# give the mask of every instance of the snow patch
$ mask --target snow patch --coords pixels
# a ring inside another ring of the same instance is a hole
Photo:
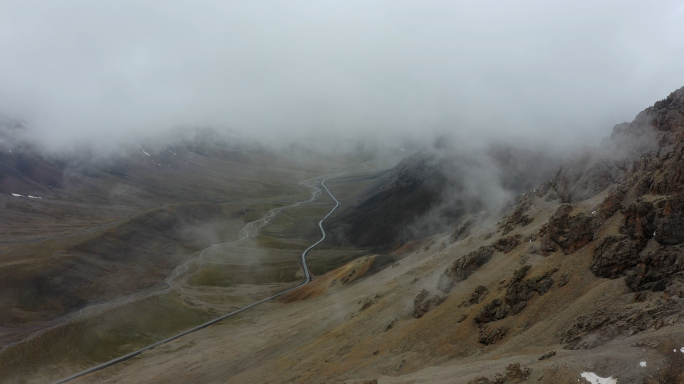
[[[591,383],[598,384],[617,384],[617,379],[616,379],[611,376],[607,378],[603,378],[599,376],[592,372],[582,372],[580,376]]]
[[[176,156],[176,153],[175,153],[171,151],[167,148],[164,149],[169,152],[175,156]]]
[[[11,193],[12,196],[17,197],[23,197],[22,195],[14,193]]]
[[[32,196],[33,195],[28,195],[29,198],[34,199],[42,199],[42,197]]]
[[[648,364],[644,361],[643,361],[641,362],[640,363],[640,367],[646,367],[647,365]]]

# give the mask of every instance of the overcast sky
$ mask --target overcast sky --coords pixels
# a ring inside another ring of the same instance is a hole
[[[0,0],[0,113],[22,117],[44,141],[58,147],[79,140],[116,142],[122,138],[158,133],[177,126],[214,126],[259,137],[306,136],[310,131],[385,139],[407,133],[429,136],[443,131],[481,139],[527,137],[573,142],[579,137],[589,141],[608,135],[614,124],[632,119],[636,113],[684,85],[684,4],[670,1],[500,1],[240,1],[20,1]]]

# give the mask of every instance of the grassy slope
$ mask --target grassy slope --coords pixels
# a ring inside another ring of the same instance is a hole
[[[21,381],[38,377],[56,379],[66,374],[122,354],[179,331],[279,290],[301,279],[299,259],[302,250],[319,238],[318,221],[334,204],[327,195],[322,195],[318,201],[285,210],[262,230],[262,234],[254,239],[226,245],[207,255],[200,270],[192,264],[181,296],[177,291],[159,296],[154,296],[105,310],[95,315],[83,318],[45,333],[28,342],[9,349],[0,355],[0,380]],[[234,239],[238,222],[243,223],[261,217],[267,210],[288,204],[280,201],[233,205],[220,215],[233,219],[220,223],[227,229],[219,241]],[[83,234],[30,244],[19,259],[26,263],[34,253],[31,249],[44,248],[35,261],[48,259],[56,250],[77,244],[89,243],[94,238],[100,238],[112,228],[108,228]],[[325,249],[309,258],[313,274],[322,274],[364,253],[355,249]],[[251,195],[264,200],[283,199],[291,201],[306,196],[302,187],[296,196],[288,187],[278,194],[269,196],[262,194]],[[348,183],[342,195],[351,198],[361,187]],[[119,238],[122,226],[129,225],[130,219],[114,226],[116,234],[106,238]],[[148,223],[128,232],[145,235]],[[96,242],[103,249],[111,249],[111,244]],[[176,238],[178,234],[167,234],[167,241]],[[202,218],[207,212],[195,216]],[[156,324],[165,324],[160,329]]]
[[[563,351],[558,338],[578,316],[600,309],[617,310],[627,307],[650,305],[634,303],[634,294],[628,291],[622,279],[613,280],[597,278],[590,271],[593,242],[571,255],[556,252],[548,256],[527,253],[530,246],[539,247],[539,239],[521,244],[508,254],[496,253],[493,259],[464,281],[457,284],[441,305],[433,307],[420,319],[413,318],[414,298],[424,289],[436,294],[437,277],[456,259],[479,247],[496,241],[502,236],[495,226],[483,225],[473,230],[470,236],[455,243],[446,236],[437,236],[391,267],[315,298],[289,304],[278,304],[278,309],[246,314],[247,322],[208,329],[172,343],[164,348],[179,352],[152,351],[127,365],[96,374],[77,382],[92,380],[105,383],[154,380],[161,383],[201,381],[207,383],[280,382],[341,382],[360,383],[378,378],[380,383],[410,383],[414,382],[465,383],[481,376],[491,377],[505,370],[506,365],[516,362],[533,370],[529,381],[549,383],[576,381],[583,370],[592,370],[605,377],[612,374],[629,380],[651,376],[654,383],[671,367],[681,370],[681,365],[670,356],[673,345],[684,345],[684,329],[680,323],[650,330],[631,337],[624,335],[594,350]],[[505,294],[505,281],[523,264],[531,265],[530,278],[559,267],[553,276],[557,281],[545,295],[535,294],[521,313],[487,325],[488,329],[504,326],[509,330],[501,341],[489,346],[479,343],[479,325],[472,320],[488,302]],[[525,236],[535,235],[557,207],[538,198],[530,211],[536,219],[532,224],[512,231]],[[481,303],[463,306],[477,285],[485,285],[490,292]],[[537,357],[553,349],[559,356],[540,362]],[[558,278],[565,273],[572,277],[566,285],[559,287]],[[608,222],[601,237],[614,233],[616,227]],[[662,293],[650,293],[653,299],[667,300]],[[639,366],[639,361],[649,361],[647,370]],[[590,213],[594,205],[580,208]]]

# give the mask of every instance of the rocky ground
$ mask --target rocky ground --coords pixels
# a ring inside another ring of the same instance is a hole
[[[684,213],[684,87],[638,115],[632,123],[619,124],[599,148],[584,151],[563,164],[551,178],[521,195],[501,215],[491,212],[459,217],[448,232],[408,243],[384,253],[356,260],[277,302],[273,302],[140,355],[134,359],[76,380],[84,382],[322,383],[465,383],[580,382],[592,377],[616,379],[618,383],[684,383]]]
[[[619,383],[684,383],[684,293],[683,216],[684,97],[684,87],[638,115],[634,122],[616,126],[612,135],[598,150],[590,150],[565,163],[552,178],[520,197],[501,217],[486,214],[464,217],[450,232],[414,242],[378,258],[391,256],[393,261],[377,271],[370,268],[362,277],[355,273],[366,269],[367,262],[357,261],[280,302],[271,303],[235,319],[148,352],[128,362],[83,378],[77,382],[231,382],[461,383],[580,382],[592,377],[613,378]]]

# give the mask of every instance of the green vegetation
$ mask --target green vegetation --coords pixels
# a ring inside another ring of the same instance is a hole
[[[44,333],[29,341],[8,349],[0,355],[0,381],[23,381],[36,377],[59,378],[130,352],[218,316],[215,308],[241,307],[253,301],[252,293],[236,286],[243,284],[293,283],[301,280],[300,253],[320,238],[319,221],[335,204],[324,192],[317,201],[282,210],[255,238],[225,243],[204,255],[205,262],[200,269],[191,263],[189,271],[176,281],[184,283],[192,298],[173,292],[144,298],[106,310],[99,314],[79,319]],[[91,241],[101,237],[133,255],[149,239],[156,235],[167,243],[178,242],[185,255],[195,252],[201,244],[235,240],[243,224],[262,218],[271,209],[283,207],[308,198],[309,192],[305,187],[273,189],[273,185],[248,186],[243,184],[245,188],[264,189],[254,193],[247,204],[189,204],[171,205],[132,217],[87,233],[26,245],[24,262],[29,260],[36,265],[37,260],[29,257],[29,253],[38,259],[51,260],[50,256],[60,249],[88,241],[90,248],[112,249],[109,243]],[[312,274],[321,275],[367,253],[365,250],[336,248],[323,244],[307,256]],[[335,195],[353,199],[373,178],[350,176],[330,187]],[[184,260],[177,254],[166,254],[160,261],[178,263]],[[177,216],[184,225],[181,230],[174,224]],[[205,304],[192,304],[196,299]],[[126,232],[118,228],[131,227]],[[158,236],[150,227],[162,234]],[[150,246],[150,253],[156,249]]]
[[[111,309],[105,311],[97,315],[78,320],[46,332],[29,341],[10,348],[0,355],[0,381],[29,376],[43,370],[41,374],[51,374],[55,379],[122,355],[150,344],[216,317],[216,315],[186,305],[174,294],[153,296]],[[61,372],[56,367],[70,367]]]
[[[262,235],[286,239],[300,239],[306,244],[301,251],[320,238],[320,231],[318,224],[319,220],[335,205],[331,198],[326,194],[321,196],[316,202],[305,204],[285,210],[278,216],[266,227],[261,231]]]

